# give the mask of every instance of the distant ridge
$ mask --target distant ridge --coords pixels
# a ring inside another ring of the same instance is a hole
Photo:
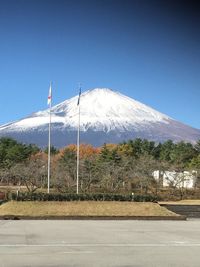
[[[107,88],[96,88],[85,92],[81,96],[81,142],[85,143],[89,143],[95,146],[101,145],[104,143],[118,143],[129,139],[140,138],[144,138],[158,142],[162,142],[170,139],[176,142],[181,140],[195,143],[200,137],[200,130],[196,129],[174,120],[166,115],[159,112],[141,103],[118,92]],[[0,126],[0,137],[5,136],[9,136],[26,143],[33,143],[43,147],[47,146],[48,135],[49,109],[37,112],[23,119]],[[76,135],[78,119],[78,114],[77,103],[78,95],[52,107],[52,146],[61,147],[71,143],[76,143]]]

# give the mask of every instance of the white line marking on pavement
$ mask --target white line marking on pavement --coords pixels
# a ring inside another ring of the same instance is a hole
[[[91,254],[95,252],[92,251],[67,251],[63,252],[60,252],[60,254]]]
[[[84,243],[80,244],[67,244],[69,243],[62,244],[64,243],[58,244],[59,243],[51,244],[53,243],[49,244],[0,244],[0,248],[7,247],[50,247],[200,247],[200,243],[189,243],[183,242],[185,243],[179,242],[175,243],[135,243],[119,244],[121,243],[115,244],[108,243],[92,244],[88,244]]]

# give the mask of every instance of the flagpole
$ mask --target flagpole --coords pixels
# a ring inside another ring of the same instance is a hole
[[[77,194],[79,194],[79,169],[80,153],[80,100],[81,92],[81,88],[79,85],[79,91],[78,104],[77,102],[78,108],[78,123],[77,138]]]
[[[52,99],[50,99],[49,104],[49,128],[48,143],[48,189],[47,191],[49,195],[50,189],[50,169],[51,165],[50,167],[51,163],[51,115]],[[51,91],[51,82],[50,84],[50,89]],[[50,91],[50,95],[49,97],[51,97],[51,93]]]

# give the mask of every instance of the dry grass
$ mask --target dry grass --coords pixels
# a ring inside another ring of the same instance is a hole
[[[172,216],[176,215],[176,214],[164,208],[155,203],[146,203],[124,202],[95,202],[91,201],[75,202],[37,202],[22,202],[10,201],[0,206],[0,216],[4,215],[25,216]]]
[[[172,204],[177,205],[200,205],[200,199],[189,200],[189,199],[187,200],[174,201],[170,201],[158,202],[161,204],[170,204],[174,205]]]

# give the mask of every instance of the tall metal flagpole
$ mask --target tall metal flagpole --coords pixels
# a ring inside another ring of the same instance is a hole
[[[79,93],[77,105],[78,105],[78,123],[77,138],[77,194],[79,194],[79,167],[80,151],[80,103],[81,91],[81,87],[79,84]]]
[[[48,189],[47,191],[49,195],[50,189],[50,173],[51,157],[51,115],[52,99],[52,93],[51,82],[50,85],[48,98],[49,110],[49,129],[48,144]]]

